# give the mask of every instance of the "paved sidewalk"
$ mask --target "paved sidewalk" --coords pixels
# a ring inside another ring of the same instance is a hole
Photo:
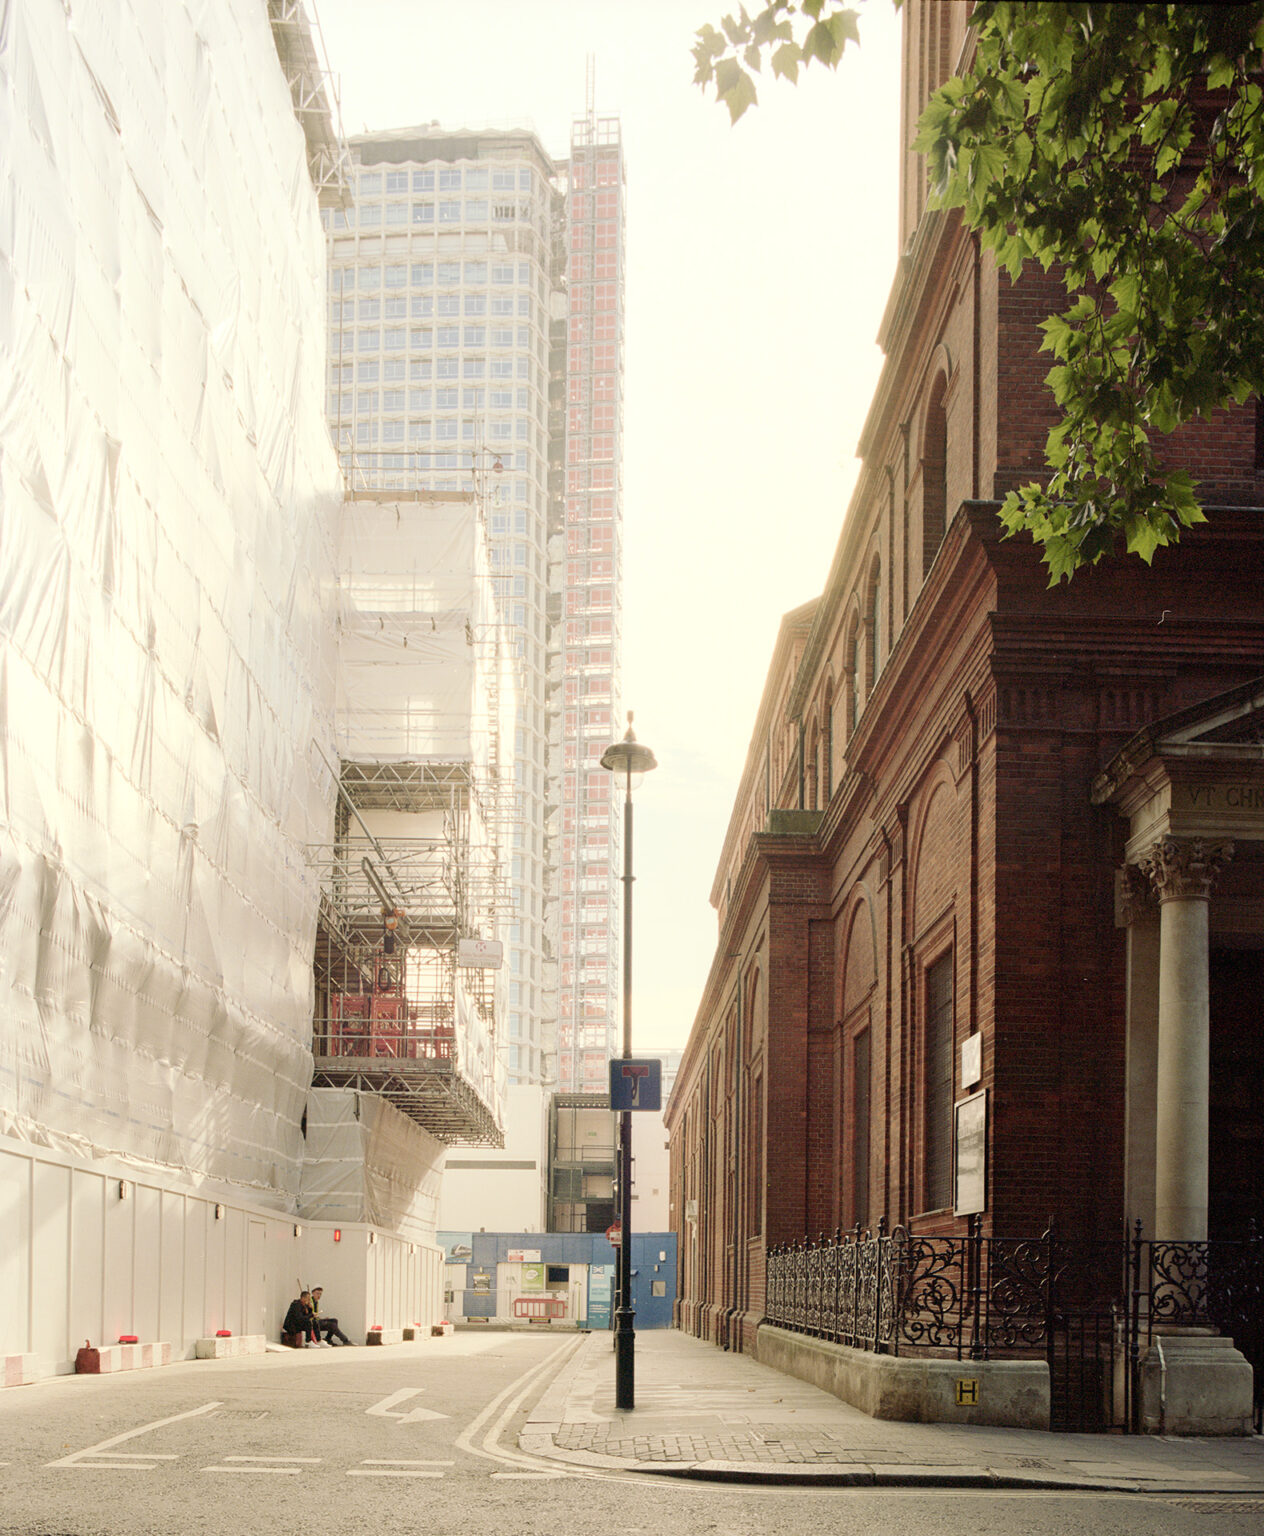
[[[589,1335],[531,1412],[519,1442],[525,1452],[579,1466],[723,1480],[821,1484],[1074,1489],[1264,1495],[1264,1437],[1222,1439],[1049,1433],[956,1425],[924,1425],[875,1420],[819,1389],[677,1331],[639,1332],[636,1336],[636,1409],[622,1413],[614,1407],[614,1358],[610,1334]]]

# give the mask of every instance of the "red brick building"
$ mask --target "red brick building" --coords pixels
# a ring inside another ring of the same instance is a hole
[[[906,146],[923,102],[963,55],[967,5],[911,3],[905,7],[902,261],[880,330],[887,363],[862,438],[863,469],[821,597],[784,619],[712,892],[720,929],[716,955],[670,1105],[674,1223],[680,1239],[679,1325],[722,1344],[751,1348],[764,1308],[767,1246],[856,1226],[959,1235],[980,1208],[983,1233],[1038,1234],[1050,1220],[1084,1237],[1117,1233],[1134,1217],[1159,1236],[1198,1238],[1262,1216],[1264,1049],[1247,1001],[1264,993],[1264,609],[1264,446],[1258,409],[1235,410],[1183,434],[1173,450],[1198,476],[1211,520],[1147,566],[1120,558],[1053,590],[1031,544],[999,537],[997,501],[1040,470],[1053,413],[1038,325],[1059,303],[1055,281],[1034,271],[1011,283],[952,214],[926,210],[924,168]],[[954,1131],[963,1106],[983,1133],[983,1169],[958,1169]],[[1187,1106],[1202,1073],[1211,1109]]]

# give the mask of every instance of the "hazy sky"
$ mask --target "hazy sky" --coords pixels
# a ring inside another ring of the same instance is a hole
[[[348,134],[436,121],[446,128],[531,127],[554,157],[567,155],[572,119],[584,114],[587,61],[594,62],[596,112],[621,116],[628,174],[624,527],[624,698],[660,765],[635,794],[635,1047],[684,1045],[715,950],[716,928],[709,895],[780,616],[821,591],[856,474],[855,449],[881,361],[874,341],[896,260],[898,24],[889,0],[861,0],[861,42],[835,74],[814,66],[795,89],[767,78],[759,106],[730,128],[727,112],[692,84],[693,31],[736,7],[727,0],[315,0]]]

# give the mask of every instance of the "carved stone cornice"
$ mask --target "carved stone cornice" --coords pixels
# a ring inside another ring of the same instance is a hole
[[[1183,898],[1208,898],[1221,870],[1234,855],[1233,841],[1195,838],[1176,838],[1164,835],[1138,860],[1138,866],[1149,878],[1160,901]]]

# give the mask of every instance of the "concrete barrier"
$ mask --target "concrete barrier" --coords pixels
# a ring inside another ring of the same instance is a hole
[[[41,1366],[39,1357],[34,1354],[11,1354],[0,1358],[0,1364],[3,1368],[0,1378],[0,1385],[6,1387],[32,1384],[40,1380],[45,1373]]]
[[[366,1340],[366,1345],[385,1345],[402,1343],[404,1331],[402,1328],[380,1328],[367,1331]]]
[[[129,1370],[151,1368],[170,1364],[172,1360],[172,1345],[168,1342],[150,1342],[124,1345],[100,1346],[96,1352],[99,1357],[99,1363],[96,1370],[88,1373],[95,1374],[116,1373]]]
[[[195,1341],[195,1359],[213,1359],[230,1358],[266,1352],[268,1342],[265,1335],[235,1335],[226,1337],[220,1336],[200,1338]]]

